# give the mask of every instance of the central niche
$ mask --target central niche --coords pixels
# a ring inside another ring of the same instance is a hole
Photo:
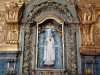
[[[63,62],[64,64],[63,59],[63,26],[64,25],[60,24],[54,20],[52,19],[48,19],[43,22],[44,23],[39,24],[37,29],[38,33],[37,36],[38,34],[38,46],[37,51],[38,49],[37,54],[37,66],[38,64],[37,68],[40,69],[48,69],[46,68],[53,69],[63,69]]]

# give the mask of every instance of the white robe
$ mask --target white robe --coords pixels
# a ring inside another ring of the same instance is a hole
[[[44,65],[49,65],[47,66],[54,65],[55,57],[55,51],[54,42],[54,38],[50,36],[51,35],[50,33],[49,37],[48,36],[45,42],[44,49],[44,60],[43,58],[44,62]],[[51,42],[50,40],[51,37]]]

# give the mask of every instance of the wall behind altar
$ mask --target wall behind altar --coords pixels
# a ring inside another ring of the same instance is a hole
[[[6,19],[8,19],[7,16],[7,12],[5,12],[5,4],[9,9],[10,3],[12,1],[18,4],[19,8],[22,5],[24,1],[26,2],[25,8],[23,8],[23,12],[25,10],[24,14],[22,11],[23,17],[24,15],[26,19],[32,18],[36,17],[35,16],[31,17],[32,15],[31,11],[28,10],[32,9],[34,10],[39,9],[38,7],[35,9],[33,9],[33,5],[36,4],[31,0],[31,1],[33,2],[29,2],[30,0],[4,0],[0,0],[0,75],[5,75],[6,69],[7,71],[8,65],[6,59],[6,58],[10,60],[10,63],[12,67],[14,64],[12,60],[17,59],[21,59],[19,60],[21,61],[17,60],[16,71],[18,75],[19,75],[18,73],[28,72],[32,72],[36,65],[35,64],[35,57],[36,41],[35,43],[36,39],[37,38],[33,38],[36,37],[36,24],[32,24],[34,23],[30,21],[28,25],[27,22],[26,24],[27,20],[25,20],[25,23],[22,18],[19,20],[24,22],[17,24],[14,22],[16,21],[10,21],[15,24],[12,25],[20,25],[21,25],[18,30],[16,28],[15,32],[19,30],[19,32],[17,32],[17,34],[20,33],[19,39],[17,41],[18,42],[15,46],[15,43],[17,42],[12,40],[12,38],[5,38],[6,36],[10,36],[10,33],[14,31],[9,30],[9,34],[4,34],[8,31],[6,31],[6,27],[5,27],[2,26],[8,25],[9,25],[10,20],[6,21],[9,23],[4,24],[2,23],[4,18],[3,17],[5,14],[6,16],[5,20]],[[65,26],[65,50],[65,68],[69,70],[70,70],[74,69],[72,65],[73,64],[77,62],[77,73],[83,73],[83,75],[84,75],[85,70],[84,68],[84,64],[83,60],[81,65],[81,63],[80,52],[81,39],[80,35],[81,33],[79,28],[78,25],[74,26],[71,22],[70,27],[69,24],[64,24]],[[93,1],[87,0],[75,0],[75,1],[77,5],[77,6],[81,7],[86,4],[93,4],[93,6],[95,6],[97,16],[100,15],[100,1],[98,0],[91,0]],[[100,73],[100,57],[98,56],[97,55],[96,62],[94,65],[94,71],[96,75],[99,75]],[[19,53],[12,53],[9,51],[14,51],[20,50],[20,53],[18,58],[17,55]],[[67,4],[68,3],[58,0],[59,3],[58,4],[57,3],[55,7],[61,3],[63,4]],[[76,10],[76,12],[72,12],[69,21],[73,20],[72,17],[73,13],[75,13],[80,11]],[[11,55],[5,57],[1,55],[5,54],[4,55],[8,54],[11,53]],[[1,42],[5,40],[4,39],[10,39],[10,41],[8,40],[8,42],[3,42],[3,43]],[[98,38],[97,39],[95,38],[97,42],[96,43],[99,43]],[[60,8],[59,6],[59,8],[63,13],[62,8],[62,7]],[[65,20],[68,19],[69,16],[67,14],[67,19],[66,17]],[[74,9],[71,10],[69,6],[70,11],[69,9],[70,12],[74,10]],[[74,4],[74,0],[71,0],[72,2]],[[99,52],[100,51],[98,48],[97,52]],[[14,56],[14,58],[13,59],[10,57]],[[61,14],[60,16],[65,16]],[[90,66],[90,64],[88,65],[87,63],[87,66]],[[74,6],[76,9],[78,9],[75,6]],[[58,1],[52,0],[56,2]],[[33,3],[32,5],[31,7],[31,3]],[[19,9],[18,11],[21,13]],[[2,30],[2,27],[3,27],[3,29],[5,30]],[[27,71],[27,67],[29,68]],[[35,3],[37,4],[40,2]],[[76,59],[74,62],[75,57]],[[35,0],[33,1],[38,1],[36,0]],[[96,45],[100,46],[98,44]],[[29,57],[29,58],[26,57],[30,56]],[[30,62],[28,61],[29,59],[30,61]],[[30,3],[29,5],[27,4]],[[20,13],[19,16],[20,18]],[[68,14],[70,13],[66,13]],[[31,33],[30,31],[31,29]],[[85,52],[87,52],[86,50]],[[27,14],[29,15],[26,15]],[[27,17],[28,16],[30,17]],[[8,49],[5,49],[6,48]],[[4,53],[5,52],[7,53]]]

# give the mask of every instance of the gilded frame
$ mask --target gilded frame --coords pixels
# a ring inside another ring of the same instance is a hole
[[[65,68],[65,62],[64,58],[65,60],[64,54],[65,50],[64,52],[64,22],[60,19],[54,16],[48,16],[50,17],[47,16],[46,18],[42,18],[41,20],[41,18],[38,20],[37,21],[36,29],[37,27],[36,32],[37,32],[36,35],[37,35],[36,38],[36,56],[35,60],[36,58],[35,66],[35,70],[49,70],[47,71],[51,70],[53,71],[57,70],[61,70],[62,71],[63,70],[64,72]],[[60,24],[62,25],[62,54],[63,52],[62,56],[63,54],[62,63],[62,69],[40,69],[37,67],[38,63],[38,32],[39,24],[40,24],[46,20],[48,19],[52,19],[56,21]]]

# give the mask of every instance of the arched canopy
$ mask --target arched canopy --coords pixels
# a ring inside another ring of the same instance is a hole
[[[76,10],[72,3],[69,3],[65,0],[52,0],[52,2],[55,2],[61,4],[62,6],[66,6],[66,7],[70,13],[71,14],[70,17],[71,15],[73,20],[78,22],[79,20],[78,19]],[[36,6],[43,3],[48,2],[48,0],[33,0],[31,3],[30,1],[30,5],[29,3],[25,9],[23,17],[23,20],[26,20],[28,16],[30,13],[30,11],[31,13],[34,8],[34,6]],[[67,11],[66,14],[67,16]],[[34,12],[34,11],[33,10],[33,12]],[[50,16],[49,15],[49,17],[50,17]],[[53,18],[54,18],[54,17],[53,16]],[[66,17],[66,19],[67,19],[67,18]]]
[[[31,11],[33,8],[33,6],[36,6],[40,4],[48,1],[49,0],[31,0],[33,1],[29,3],[25,9],[24,14],[23,20],[24,19],[26,19],[28,15]],[[52,2],[54,2],[58,3],[62,5],[67,5],[68,4],[66,0],[52,0]]]

